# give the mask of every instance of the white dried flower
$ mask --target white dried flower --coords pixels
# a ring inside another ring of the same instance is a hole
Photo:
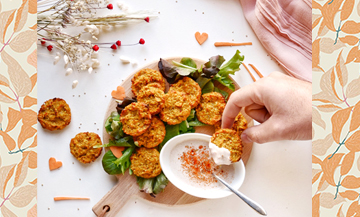
[[[63,56],[65,64],[68,64],[69,63],[69,59],[67,55],[64,55],[64,58]]]
[[[76,86],[78,85],[78,80],[74,80],[72,86],[73,89],[77,87]]]
[[[56,56],[54,59],[53,65],[54,64],[55,65],[59,62],[60,58],[60,56]]]
[[[92,67],[89,67],[88,72],[90,75],[92,73],[93,69]]]
[[[95,36],[93,36],[91,37],[95,40],[97,40],[99,39]]]
[[[128,64],[126,63],[130,63],[130,59],[127,57],[122,55],[121,54],[120,59],[122,62],[123,63]]]
[[[66,71],[65,75],[67,76],[71,74],[72,74],[73,70],[72,68],[68,68]]]
[[[98,68],[100,65],[100,61],[96,59],[92,59],[93,64],[92,62],[92,68]]]

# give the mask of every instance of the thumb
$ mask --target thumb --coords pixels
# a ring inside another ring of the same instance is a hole
[[[263,123],[256,126],[250,127],[244,131],[243,132],[241,136],[242,141],[245,143],[250,143],[252,142],[261,143],[259,144],[273,141],[282,140],[282,135],[285,133],[280,129],[281,125],[272,117],[271,116],[268,120]]]

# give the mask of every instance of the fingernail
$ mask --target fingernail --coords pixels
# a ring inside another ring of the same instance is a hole
[[[242,142],[247,143],[251,143],[252,141],[248,136],[246,133],[242,133],[241,138]]]

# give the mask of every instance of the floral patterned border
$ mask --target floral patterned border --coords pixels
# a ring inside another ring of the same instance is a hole
[[[340,217],[360,216],[360,98],[360,75],[359,71],[360,55],[359,45],[360,25],[360,2],[353,0],[333,0],[323,1],[317,0],[312,2],[313,10],[312,20],[313,36],[313,150],[312,162],[313,166],[312,191],[313,217],[320,216],[336,216]]]
[[[36,93],[37,73],[36,68],[37,64],[36,47],[37,36],[36,31],[37,4],[36,0],[0,0],[0,213],[5,217],[24,216],[33,217],[37,216],[37,203],[36,199],[37,189],[37,176],[36,172],[37,164],[37,132],[36,128],[37,118],[37,104]]]

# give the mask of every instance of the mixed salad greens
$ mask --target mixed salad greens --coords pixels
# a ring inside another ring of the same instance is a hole
[[[211,57],[208,62],[198,68],[194,60],[187,57],[182,58],[180,62],[173,61],[172,64],[161,58],[158,64],[159,70],[168,83],[172,84],[176,82],[184,76],[188,76],[197,82],[201,88],[202,94],[215,91],[220,93],[227,99],[228,93],[214,86],[214,80],[234,91],[235,87],[229,75],[237,72],[245,57],[237,50],[234,56],[226,64],[224,57],[219,55]],[[116,108],[117,111],[112,112],[105,123],[105,130],[111,137],[108,143],[96,147],[101,147],[120,146],[125,147],[121,157],[117,158],[110,150],[106,152],[102,160],[102,164],[105,171],[110,175],[123,174],[129,169],[129,174],[132,175],[133,173],[130,167],[131,163],[130,158],[132,154],[136,151],[137,145],[133,140],[132,136],[127,135],[123,132],[120,120],[120,113],[125,107],[133,102],[137,102],[135,98],[126,98],[121,102],[119,102]],[[158,147],[159,153],[168,140],[178,135],[186,133],[192,133],[196,131],[194,127],[207,125],[197,119],[195,109],[192,109],[188,119],[176,125],[169,125],[165,123],[166,134],[164,139]],[[148,179],[137,177],[137,182],[139,186],[140,190],[153,196],[163,191],[169,181],[163,173],[154,178]]]

